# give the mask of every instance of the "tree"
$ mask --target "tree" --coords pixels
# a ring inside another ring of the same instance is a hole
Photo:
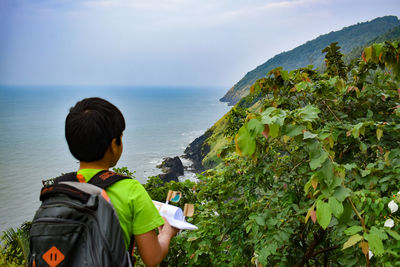
[[[324,53],[326,53],[325,57],[325,61],[327,69],[326,71],[329,76],[332,77],[338,76],[343,79],[347,81],[346,66],[342,59],[343,55],[339,52],[340,48],[340,47],[336,45],[339,43],[335,42],[321,51]]]

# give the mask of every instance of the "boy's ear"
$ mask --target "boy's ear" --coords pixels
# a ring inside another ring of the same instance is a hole
[[[110,145],[111,150],[113,154],[121,153],[120,152],[122,144],[122,135],[121,135],[119,144],[118,145],[117,138],[113,138]]]
[[[117,153],[118,149],[117,139],[115,138],[113,139],[112,140],[110,145],[111,151],[114,155],[115,154]]]

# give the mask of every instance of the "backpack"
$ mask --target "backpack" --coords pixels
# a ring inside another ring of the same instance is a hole
[[[75,172],[66,174],[54,179],[50,182],[45,182],[40,194],[41,205],[34,216],[30,233],[30,248],[29,267],[43,266],[58,267],[67,266],[113,266],[117,267],[124,266],[132,266],[131,254],[126,250],[122,230],[116,213],[104,189],[122,179],[132,179],[109,171],[101,171],[91,179],[89,183],[85,183],[83,177]],[[130,250],[134,247],[132,236]]]

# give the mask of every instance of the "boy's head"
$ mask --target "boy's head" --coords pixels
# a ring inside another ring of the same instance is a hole
[[[76,105],[70,109],[70,111],[66,118],[65,129],[65,135],[70,151],[74,157],[80,161],[87,162],[92,162],[102,159],[106,151],[115,137],[117,145],[121,145],[121,135],[125,128],[125,121],[123,115],[116,106],[105,100],[100,98],[86,98],[76,103]]]

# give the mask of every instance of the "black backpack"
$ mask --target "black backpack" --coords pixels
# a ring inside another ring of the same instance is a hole
[[[85,183],[76,173],[68,173],[44,184],[40,194],[41,205],[34,216],[30,233],[30,247],[29,266],[35,267],[44,266],[56,267],[69,266],[113,266],[117,267],[124,266],[132,266],[131,255],[126,249],[122,232],[117,215],[104,190],[112,184],[122,179],[131,179],[110,171],[101,171],[91,179],[89,183]],[[133,251],[133,236],[129,251]]]

